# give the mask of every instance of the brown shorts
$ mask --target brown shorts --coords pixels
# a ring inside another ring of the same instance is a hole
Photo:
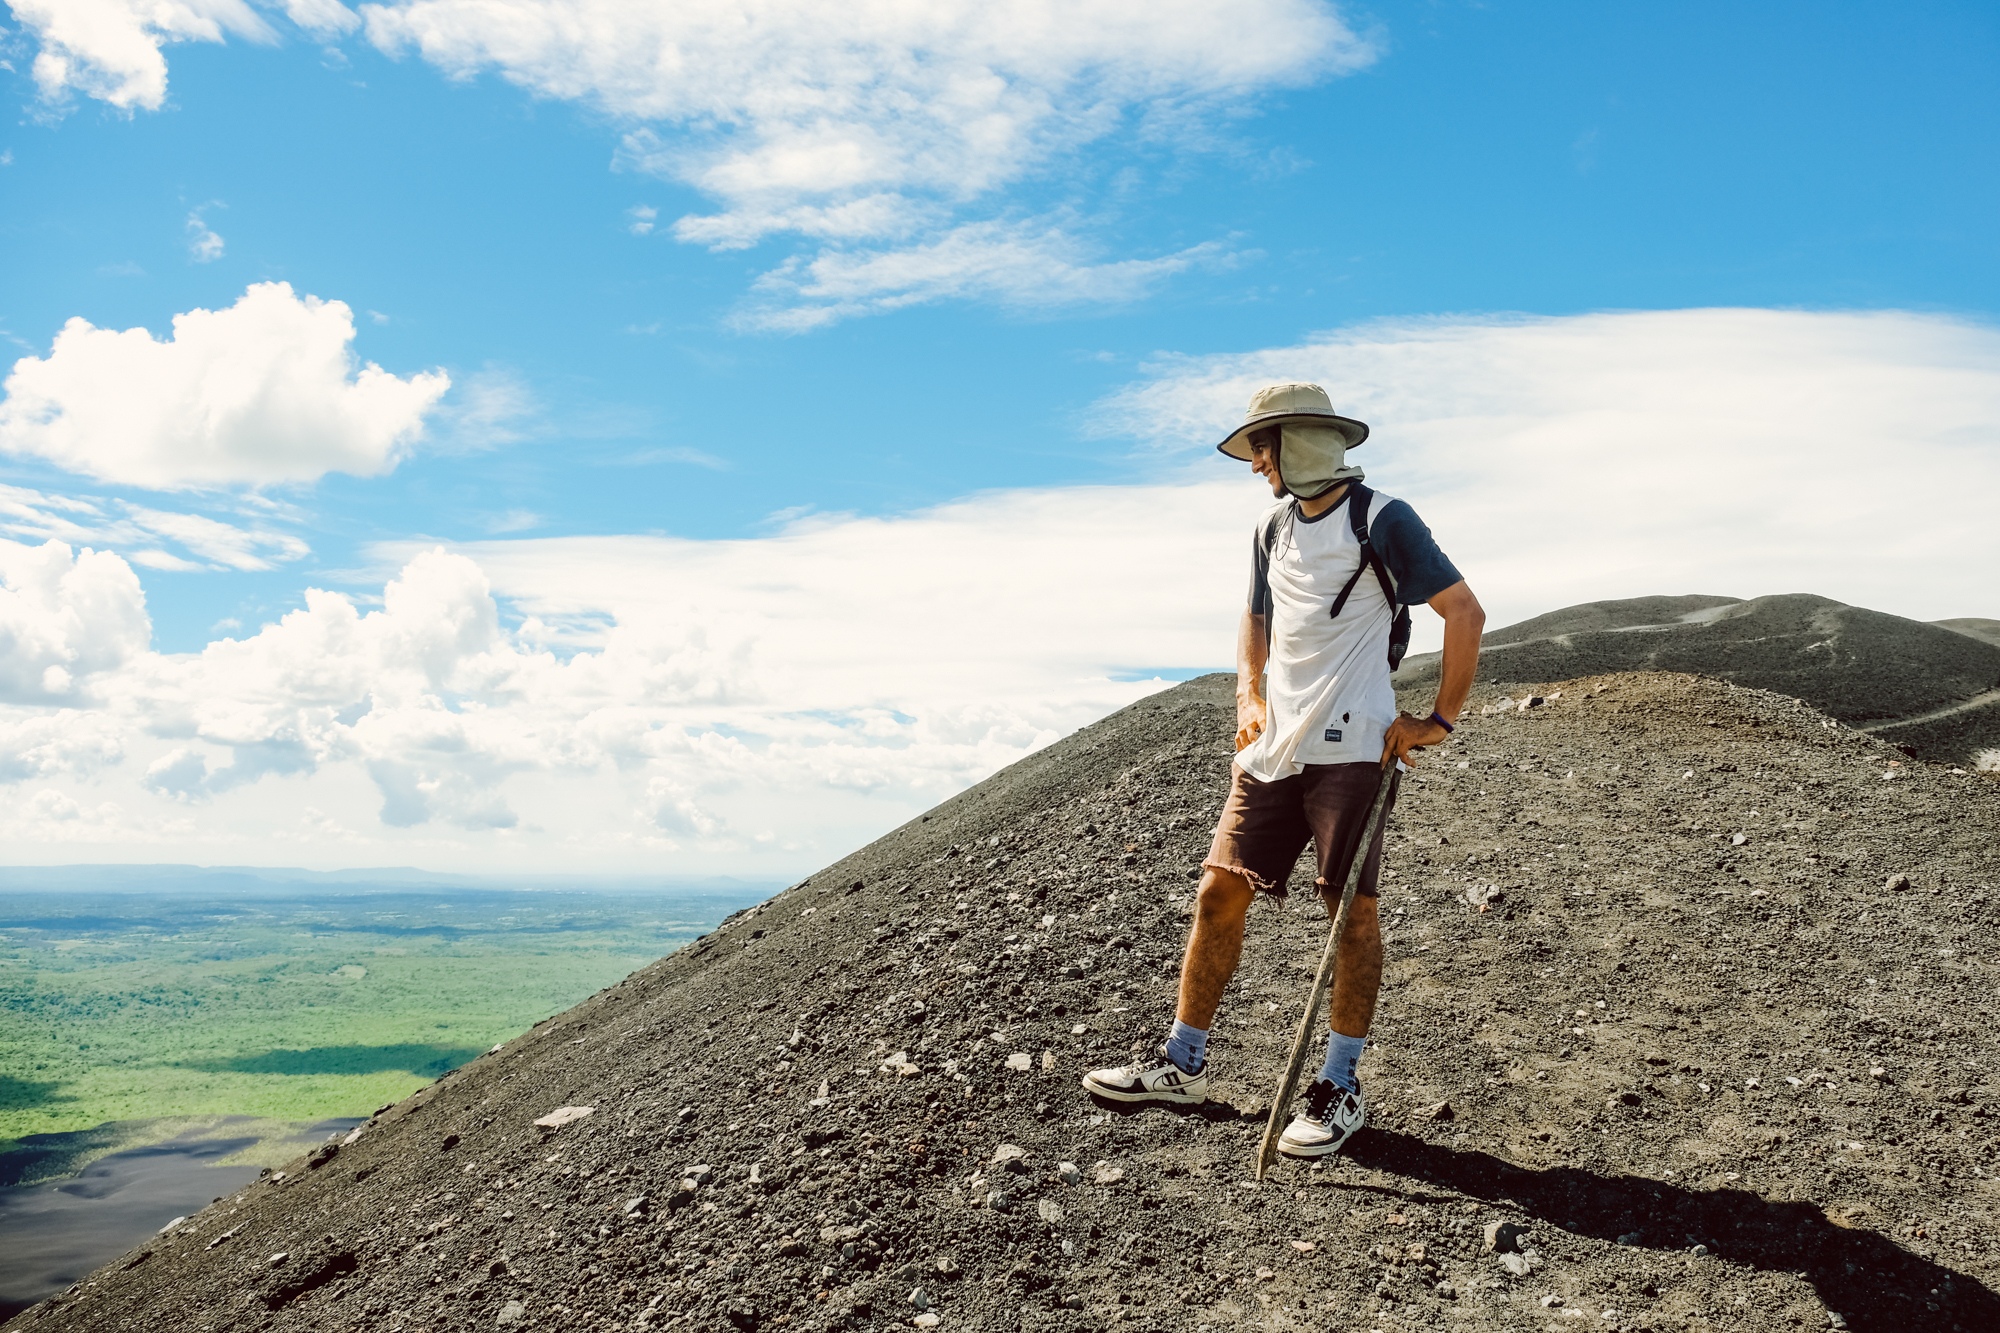
[[[1376,762],[1305,766],[1302,773],[1267,784],[1232,766],[1233,786],[1221,816],[1204,866],[1240,874],[1256,889],[1283,898],[1292,868],[1309,840],[1317,851],[1316,887],[1322,892],[1340,893],[1376,791],[1381,768]],[[1375,897],[1388,812],[1394,805],[1397,787],[1393,779],[1383,821],[1369,850],[1356,894]]]

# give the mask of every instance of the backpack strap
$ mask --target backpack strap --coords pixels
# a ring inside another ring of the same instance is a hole
[[[1369,530],[1370,514],[1374,497],[1372,490],[1356,482],[1348,497],[1351,524],[1366,561],[1373,569],[1386,601],[1392,608],[1400,605],[1396,591],[1379,551],[1373,545]]]
[[[1270,566],[1274,560],[1281,534],[1289,534],[1298,512],[1298,502],[1294,498],[1282,509],[1272,513],[1259,531],[1258,542],[1263,561],[1265,581],[1268,596]],[[1274,634],[1275,617],[1268,604],[1264,615],[1265,629],[1265,646],[1268,654]]]
[[[1393,608],[1399,605],[1395,590],[1377,550],[1373,547],[1369,531],[1369,511],[1374,497],[1371,490],[1359,482],[1351,483],[1345,502],[1348,508],[1352,530],[1361,552],[1361,558],[1354,573],[1343,587],[1333,603],[1329,618],[1337,618],[1365,569],[1373,570],[1389,605]]]
[[[1387,649],[1387,658],[1391,673],[1397,670],[1406,653],[1411,636],[1411,620],[1408,607],[1400,603],[1394,586],[1380,553],[1373,545],[1369,529],[1370,510],[1374,496],[1370,489],[1355,481],[1351,486],[1346,498],[1352,529],[1361,553],[1361,560],[1333,603],[1329,617],[1337,618],[1365,569],[1373,569],[1387,603],[1394,612]]]

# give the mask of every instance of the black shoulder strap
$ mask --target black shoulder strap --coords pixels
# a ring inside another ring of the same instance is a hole
[[[1369,511],[1372,506],[1373,492],[1359,482],[1351,483],[1345,502],[1349,511],[1351,527],[1361,552],[1361,558],[1354,573],[1343,587],[1332,606],[1330,618],[1337,618],[1365,569],[1373,569],[1386,599],[1391,608],[1398,606],[1396,594],[1379,554],[1373,547],[1369,531]]]
[[[1386,600],[1391,607],[1399,606],[1397,594],[1378,550],[1373,546],[1369,530],[1370,514],[1374,497],[1372,491],[1357,481],[1352,487],[1348,499],[1352,527],[1366,562],[1373,568]]]
[[[1292,521],[1297,511],[1297,501],[1293,500],[1281,509],[1274,510],[1267,519],[1260,532],[1260,545],[1267,564],[1273,559],[1279,531]]]

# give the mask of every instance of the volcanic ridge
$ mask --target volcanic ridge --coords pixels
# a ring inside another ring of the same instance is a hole
[[[1021,762],[191,1218],[7,1326],[35,1330],[947,1330],[1470,1329],[2000,1329],[1994,1050],[2000,780],[1929,761],[1794,698],[1688,674],[1549,671],[1528,691],[1481,684],[1458,732],[1407,776],[1390,833],[1382,910],[1389,957],[1380,1016],[1362,1066],[1373,1117],[1343,1156],[1252,1182],[1254,1149],[1327,926],[1303,869],[1287,904],[1261,903],[1210,1047],[1217,1098],[1196,1110],[1120,1110],[1085,1098],[1079,1074],[1154,1049],[1168,1021],[1195,878],[1228,779],[1232,681],[1206,676],[1142,701]],[[1519,638],[1481,678],[1633,643],[1665,655],[1675,633],[1610,626]],[[1652,625],[1719,608],[1698,633],[1767,613],[1835,625],[1835,656],[1874,622],[1813,598],[1646,610]],[[1856,669],[1854,697],[1886,710],[1940,707]]]

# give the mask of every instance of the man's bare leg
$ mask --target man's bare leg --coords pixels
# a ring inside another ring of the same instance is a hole
[[[1176,1023],[1164,1047],[1165,1063],[1152,1065],[1144,1059],[1123,1068],[1094,1070],[1082,1076],[1083,1087],[1094,1096],[1130,1104],[1147,1103],[1197,1104],[1206,1098],[1208,1080],[1205,1069],[1206,1034],[1240,958],[1246,916],[1255,891],[1241,875],[1205,867],[1197,892],[1196,909],[1183,964]]]
[[[1377,898],[1357,894],[1351,906],[1346,929],[1337,951],[1337,968],[1328,1015],[1330,1030],[1352,1037],[1365,1037],[1370,1030],[1378,1001],[1383,962]]]
[[[1196,910],[1183,961],[1177,1015],[1180,1022],[1204,1031],[1209,1030],[1225,990],[1239,963],[1247,914],[1255,893],[1250,883],[1240,874],[1205,866],[1198,890]],[[1376,970],[1379,978],[1379,938]]]

